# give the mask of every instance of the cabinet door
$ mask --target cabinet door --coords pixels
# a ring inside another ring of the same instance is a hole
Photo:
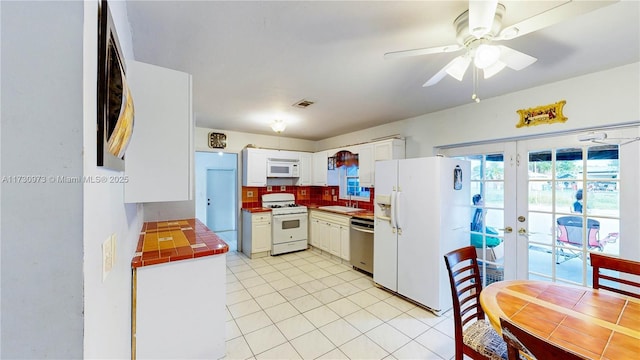
[[[257,186],[259,187],[266,186],[267,178],[267,151],[262,149],[255,149],[249,148],[243,150],[243,186]]]
[[[374,187],[374,165],[373,144],[363,144],[358,147],[358,174],[361,187]]]
[[[313,163],[313,153],[306,153],[302,152],[300,155],[300,176],[297,185],[301,186],[305,186],[312,185]]]
[[[324,251],[329,251],[330,246],[329,242],[330,238],[330,225],[324,221],[320,221],[318,225],[318,232],[320,244],[320,248]]]
[[[320,248],[319,235],[319,220],[315,219],[310,219],[310,228],[309,243],[313,246],[317,248]]]
[[[329,252],[334,255],[340,257],[341,253],[341,238],[340,225],[329,223]]]
[[[313,170],[312,174],[313,178],[313,185],[320,186],[327,186],[327,154],[325,150],[321,152],[315,153],[313,155]]]
[[[252,238],[253,246],[252,253],[262,252],[271,250],[271,221],[260,220],[253,222],[252,227]]]
[[[125,175],[129,178],[124,187],[125,202],[130,203],[191,200],[193,185],[193,125],[191,105],[191,75],[186,73],[134,61],[129,61],[128,66],[128,78],[135,105],[135,123],[133,133],[125,155]]]
[[[350,260],[350,228],[347,226],[340,226],[340,234],[341,250],[340,257],[348,261]]]

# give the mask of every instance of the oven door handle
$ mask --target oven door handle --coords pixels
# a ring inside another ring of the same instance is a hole
[[[374,232],[374,231],[367,229],[360,228],[358,227],[352,227],[354,226],[350,227],[354,230],[361,232],[373,234]]]

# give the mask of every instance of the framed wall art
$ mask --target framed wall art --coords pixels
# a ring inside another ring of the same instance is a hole
[[[567,117],[563,116],[563,108],[566,103],[566,99],[556,103],[527,109],[517,110],[517,112],[520,116],[519,123],[515,126],[518,128],[526,126],[534,126],[542,124],[549,124],[567,121]]]

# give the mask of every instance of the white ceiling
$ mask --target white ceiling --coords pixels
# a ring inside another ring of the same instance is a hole
[[[136,60],[187,72],[193,75],[193,103],[196,125],[200,127],[274,135],[268,125],[274,118],[284,118],[289,124],[282,136],[316,140],[469,103],[472,91],[471,69],[467,71],[462,83],[448,76],[435,86],[423,88],[422,84],[460,53],[437,54],[385,60],[384,52],[455,44],[454,19],[468,8],[468,1],[136,1],[128,0],[127,8]],[[520,71],[506,69],[488,80],[480,79],[479,94],[483,99],[622,65],[640,61],[640,1],[623,0],[571,18],[541,30],[501,43],[539,59],[534,64]],[[502,1],[506,8],[503,26],[507,26],[541,13],[563,1]],[[291,106],[303,98],[317,103],[305,109]]]

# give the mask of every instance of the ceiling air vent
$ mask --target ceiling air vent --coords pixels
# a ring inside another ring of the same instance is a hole
[[[315,103],[312,101],[303,99],[292,105],[292,106],[300,108],[305,108]]]

